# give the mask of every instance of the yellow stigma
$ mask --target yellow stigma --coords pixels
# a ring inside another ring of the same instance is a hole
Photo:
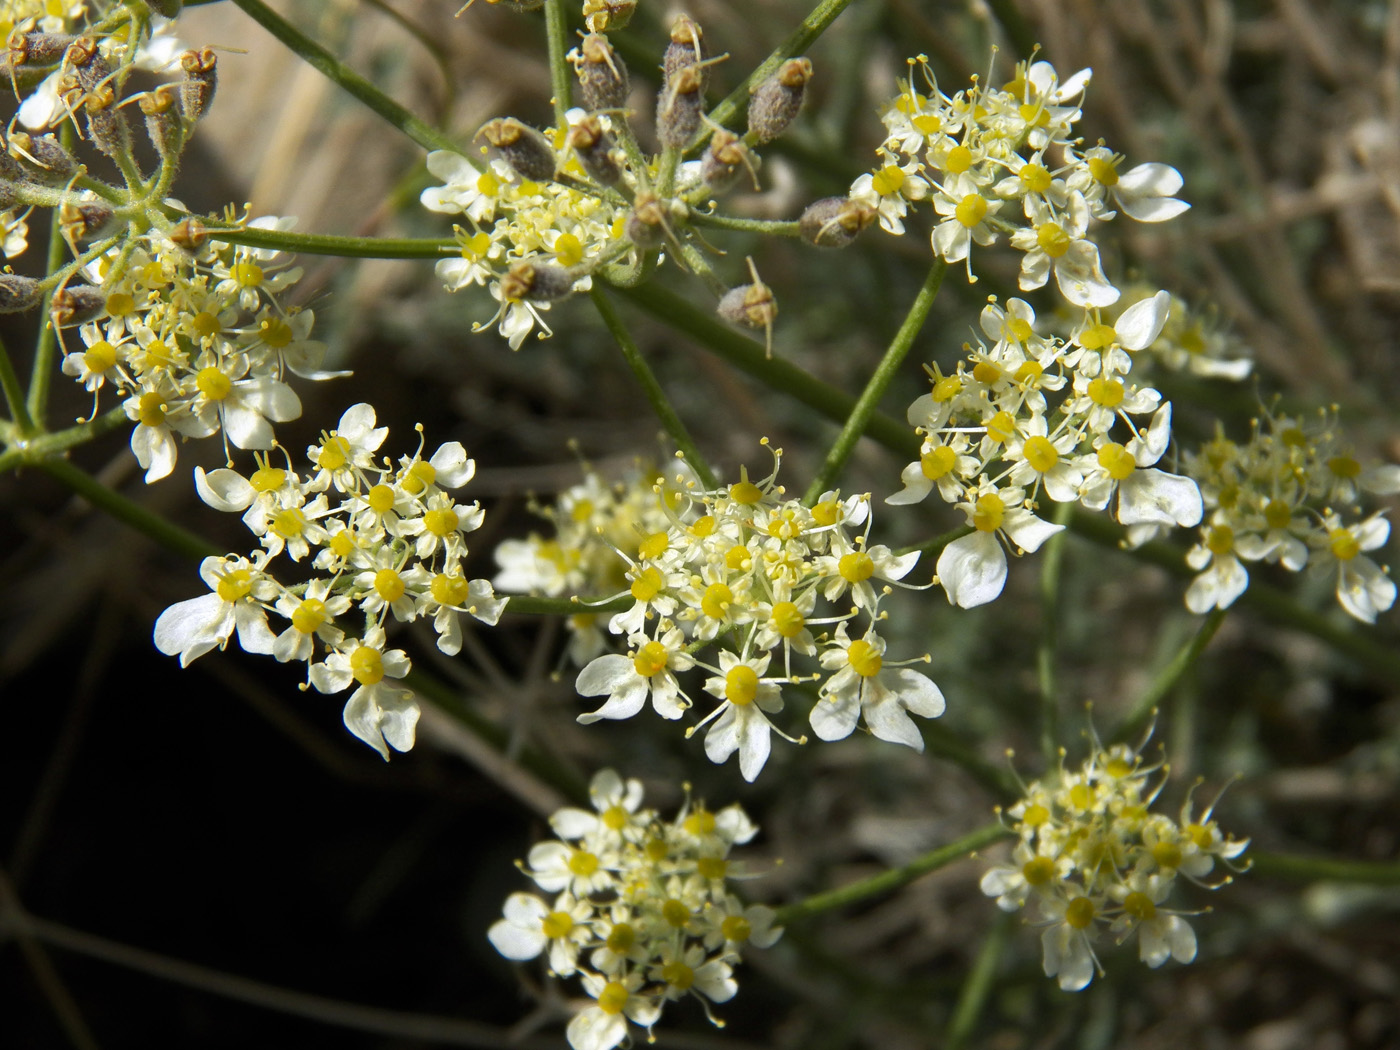
[[[548,939],[558,939],[567,936],[574,927],[574,921],[571,915],[563,911],[554,911],[545,916],[541,924],[542,931]]]
[[[1016,435],[1014,419],[1007,410],[1000,410],[986,424],[987,434],[993,441],[1004,444]]]
[[[975,505],[973,515],[973,525],[978,531],[987,532],[993,532],[1000,528],[1005,512],[1005,504],[995,492],[980,496]]]
[[[880,672],[882,665],[882,656],[876,646],[863,639],[858,639],[851,642],[847,650],[847,657],[850,667],[859,675],[866,678],[873,677]]]
[[[733,601],[733,595],[731,590],[725,583],[716,583],[710,585],[704,593],[701,603],[701,611],[710,619],[721,620],[725,618],[729,607]]]
[[[1339,528],[1331,531],[1329,535],[1329,545],[1333,554],[1341,561],[1349,561],[1357,557],[1361,552],[1360,544],[1354,535],[1346,528]]]
[[[630,593],[637,601],[650,602],[655,599],[662,589],[664,582],[660,571],[653,567],[648,567],[638,574],[631,585]]]
[[[232,381],[215,366],[209,366],[199,370],[196,376],[196,386],[203,395],[210,401],[222,401],[231,393]]]
[[[285,320],[275,317],[263,319],[260,325],[260,337],[265,344],[274,349],[282,349],[291,343],[294,337],[293,329]]]
[[[583,246],[578,237],[571,233],[565,233],[557,238],[554,245],[554,251],[556,259],[561,266],[569,267],[574,266],[582,261],[584,254]]]
[[[1329,471],[1338,478],[1351,479],[1358,477],[1361,471],[1360,463],[1354,458],[1350,456],[1336,456],[1328,459],[1326,464]]]
[[[963,197],[955,209],[955,216],[959,223],[970,230],[983,221],[989,209],[988,202],[979,194],[970,194]]]
[[[949,150],[942,168],[950,174],[960,174],[969,170],[972,165],[974,157],[972,152],[967,146],[959,145]]]
[[[274,533],[285,540],[293,539],[302,535],[308,523],[304,513],[298,508],[288,508],[276,514],[271,520],[271,528]]]
[[[436,468],[426,461],[417,460],[401,475],[400,484],[404,491],[411,495],[419,495],[436,482]]]
[[[1121,444],[1110,442],[1099,448],[1096,458],[1099,464],[1115,481],[1123,481],[1137,468],[1133,455]]]
[[[1033,804],[1026,807],[1021,822],[1026,826],[1034,828],[1044,824],[1049,818],[1050,814],[1048,808],[1040,804]]]
[[[805,618],[797,605],[789,601],[774,603],[770,617],[770,622],[779,635],[790,640],[800,634],[805,627]]]
[[[888,197],[899,193],[905,182],[905,173],[897,166],[891,165],[872,175],[872,187],[881,197]]]
[[[355,535],[350,529],[343,529],[332,536],[329,547],[336,556],[343,559],[347,557],[357,549],[358,545]]]
[[[757,673],[746,664],[738,664],[727,673],[725,679],[725,697],[734,706],[746,706],[752,703],[756,697],[759,681]]]
[[[829,499],[821,502],[814,506],[811,511],[813,520],[816,525],[823,527],[828,527],[835,524],[839,517],[840,507],[839,500]]]
[[[667,532],[661,531],[651,534],[642,540],[638,547],[638,557],[642,560],[653,560],[665,553],[669,546],[669,537]]]
[[[747,506],[755,504],[761,501],[763,497],[762,490],[752,482],[746,480],[730,485],[729,494],[731,499],[736,503]]]
[[[1284,529],[1291,523],[1292,513],[1290,506],[1281,499],[1271,499],[1264,509],[1264,518],[1270,529]]]
[[[626,988],[622,983],[615,981],[609,981],[599,993],[597,999],[599,1009],[606,1015],[614,1016],[622,1012],[629,998],[629,994]]]
[[[223,332],[223,326],[216,315],[208,311],[200,311],[191,318],[189,323],[191,327],[201,340],[213,338]]]
[[[945,403],[955,397],[962,389],[961,379],[955,375],[950,375],[939,379],[933,384],[931,392],[934,402]]]
[[[873,576],[875,569],[873,559],[863,551],[854,551],[841,557],[838,562],[838,572],[842,578],[851,583],[861,583]]]
[[[1076,930],[1084,930],[1092,924],[1096,914],[1095,906],[1089,898],[1081,896],[1070,901],[1065,910],[1065,922]]]
[[[714,531],[717,525],[716,518],[712,515],[704,515],[698,519],[689,526],[689,530],[692,535],[698,538],[705,538],[711,535]]]
[[[1036,238],[1038,246],[1051,258],[1060,258],[1067,252],[1072,242],[1072,238],[1056,223],[1049,222],[1036,227]]]
[[[394,508],[395,494],[393,488],[387,484],[381,483],[371,487],[366,496],[366,502],[370,508],[380,515],[386,514]]]
[[[670,898],[664,902],[661,910],[664,921],[674,928],[678,929],[687,925],[691,918],[690,910],[681,900]]]
[[[291,620],[292,626],[299,632],[305,634],[312,634],[330,618],[325,605],[320,599],[309,598],[302,601],[292,615]]]
[[[614,804],[603,811],[600,818],[603,824],[611,830],[618,831],[626,827],[628,820],[628,813],[624,807]]]
[[[117,352],[113,344],[105,340],[99,340],[90,347],[83,355],[84,365],[89,372],[96,374],[104,373],[115,365],[117,360]]]
[[[1039,473],[1043,474],[1054,468],[1058,464],[1059,454],[1051,442],[1046,437],[1037,435],[1027,439],[1023,447],[1023,454],[1028,464]]]
[[[1002,377],[1002,370],[997,366],[989,361],[981,360],[974,365],[972,372],[973,379],[988,386],[995,383]]]
[[[683,823],[684,830],[693,837],[700,837],[711,834],[716,830],[716,819],[713,813],[707,810],[699,809],[687,816]]]
[[[244,598],[252,591],[252,579],[251,572],[247,569],[236,569],[227,573],[219,579],[216,590],[222,601],[232,603]]]
[[[231,271],[232,278],[241,288],[255,288],[261,285],[264,279],[264,272],[258,265],[250,260],[244,260],[235,264]]]
[[[1024,864],[1022,870],[1023,877],[1030,886],[1040,886],[1050,881],[1056,873],[1055,864],[1049,857],[1037,856]]]
[[[1051,173],[1042,165],[1032,162],[1024,165],[1019,173],[1019,179],[1028,192],[1042,194],[1051,188],[1053,181]]]
[[[1181,849],[1177,844],[1165,841],[1160,841],[1153,845],[1151,853],[1154,860],[1160,867],[1174,869],[1180,866],[1182,859]]]
[[[377,649],[366,646],[358,646],[349,658],[350,669],[353,679],[363,685],[374,685],[384,678],[382,655]]]
[[[723,920],[721,924],[721,933],[726,941],[741,943],[749,939],[752,933],[751,923],[741,915],[731,915]]]
[[[374,580],[374,590],[387,602],[392,603],[402,597],[406,590],[406,586],[399,573],[393,569],[388,568],[377,571]]]
[[[585,877],[595,874],[599,867],[599,859],[595,854],[582,850],[574,850],[571,854],[567,866],[572,874]]]
[[[1092,401],[1101,406],[1108,408],[1115,408],[1123,401],[1126,391],[1121,382],[1101,376],[1090,381],[1087,391]]]
[[[921,454],[920,461],[921,472],[925,478],[931,481],[936,481],[948,474],[955,467],[957,460],[956,453],[949,447],[941,444]]]
[[[124,317],[134,312],[136,304],[132,296],[126,293],[118,292],[106,297],[105,306],[107,313],[114,318]]]
[[[285,484],[287,472],[283,469],[264,465],[254,472],[249,479],[252,488],[261,495],[278,490]]]
[[[634,669],[639,676],[649,678],[666,669],[668,662],[668,654],[665,648],[659,641],[649,641],[640,648],[633,661]]]
[[[615,954],[624,954],[634,946],[636,939],[636,930],[628,923],[618,923],[612,927],[606,939],[606,947]]]
[[[1118,184],[1119,178],[1116,168],[1117,160],[1098,157],[1088,159],[1087,166],[1092,177],[1103,186],[1110,187]]]
[[[1212,526],[1208,531],[1205,541],[1206,548],[1216,555],[1225,555],[1233,550],[1233,529],[1227,525]]]
[[[663,965],[661,975],[668,985],[677,990],[682,991],[688,990],[694,982],[694,970],[680,961],[674,961]]]
[[[153,391],[148,391],[140,396],[138,403],[138,416],[140,424],[149,427],[157,427],[163,424],[165,420],[165,404],[161,396]]]
[[[459,520],[455,512],[449,508],[437,508],[426,512],[423,516],[424,528],[430,533],[442,539],[454,534],[458,530]]]
[[[1127,914],[1140,921],[1147,921],[1153,919],[1156,914],[1156,907],[1152,899],[1142,892],[1133,892],[1126,897],[1123,903],[1123,909]]]

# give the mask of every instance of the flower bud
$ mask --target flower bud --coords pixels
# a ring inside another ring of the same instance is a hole
[[[140,97],[138,104],[145,117],[148,136],[163,161],[178,157],[184,145],[184,126],[181,112],[177,105],[179,90],[175,85],[165,84]]]
[[[512,301],[529,300],[543,302],[559,300],[571,294],[575,279],[568,269],[552,264],[523,260],[512,265],[500,282],[500,288],[503,299]]]
[[[614,143],[597,117],[589,115],[569,129],[566,143],[575,153],[587,174],[598,183],[608,186],[616,185],[622,178],[622,170],[613,155]]]
[[[196,50],[190,50],[183,53],[180,62],[184,77],[180,83],[180,99],[182,115],[186,123],[192,125],[199,121],[212,103],[217,85],[217,58],[213,49],[207,46]]]
[[[11,34],[7,42],[8,60],[12,69],[24,66],[49,66],[58,62],[76,38],[70,35],[35,32],[24,33],[18,31]]]
[[[682,68],[689,66],[700,66],[708,58],[701,28],[687,15],[679,14],[673,23],[670,32],[670,41],[664,54],[662,65],[665,83],[669,83]],[[708,85],[708,72],[702,75],[699,91],[702,95]]]
[[[100,288],[90,285],[64,285],[54,292],[50,306],[51,317],[56,327],[62,328],[84,323],[101,315],[106,310],[106,296]]]
[[[39,282],[34,279],[14,274],[0,274],[0,313],[12,313],[26,311],[38,305],[42,297],[42,292]]]
[[[555,177],[556,159],[553,149],[542,134],[513,118],[501,118],[490,121],[479,130],[478,135],[485,137],[488,143],[499,151],[510,167],[524,178],[534,181],[552,181]]]
[[[722,318],[729,322],[756,329],[761,328],[765,331],[766,355],[771,358],[771,342],[772,326],[777,314],[776,302],[770,289],[759,278],[753,261],[750,257],[747,261],[753,279],[752,283],[735,287],[726,292],[718,304],[717,311]]]
[[[600,33],[624,29],[629,23],[637,5],[637,0],[585,0],[582,11],[585,23],[591,33]]]
[[[67,181],[77,169],[77,160],[51,136],[47,135],[37,138],[20,131],[14,131],[9,135],[8,154],[25,166],[27,172],[44,181]]]
[[[577,50],[570,53],[580,87],[583,107],[591,112],[625,108],[629,87],[627,68],[607,39],[596,32],[585,37]]]
[[[193,253],[198,251],[207,241],[209,237],[208,229],[198,219],[188,218],[183,220],[171,230],[169,236],[172,242],[185,251]]]
[[[800,110],[806,86],[812,75],[812,65],[806,57],[790,59],[781,65],[776,73],[759,84],[751,96],[748,111],[748,133],[750,140],[757,144],[771,142],[782,134]]]
[[[741,169],[746,169],[752,177],[755,191],[759,189],[755,158],[738,136],[723,128],[716,128],[701,162],[701,177],[706,186],[715,194],[723,193],[733,185]]]
[[[125,113],[118,105],[114,90],[110,82],[104,82],[88,93],[84,107],[87,114],[89,135],[93,143],[104,153],[113,159],[130,155],[130,129]]]
[[[825,248],[842,248],[853,242],[856,236],[872,223],[878,216],[876,208],[866,202],[845,197],[830,197],[816,201],[805,209],[799,220],[799,227],[802,238],[810,244]]]
[[[675,76],[669,78],[659,93],[656,122],[657,133],[662,145],[669,148],[682,149],[692,140],[700,127],[704,104],[703,90],[704,76],[699,65],[688,65],[680,68]]]
[[[112,208],[104,202],[96,200],[74,202],[66,201],[59,206],[59,223],[64,236],[71,244],[89,239],[100,232],[111,220],[114,213]]]
[[[110,77],[112,72],[111,67],[98,51],[98,43],[95,38],[88,36],[81,36],[72,40],[63,55],[63,63],[73,74],[84,91],[91,92]]]
[[[665,209],[659,198],[648,192],[639,192],[635,197],[633,211],[628,215],[625,225],[625,233],[637,247],[645,251],[655,248],[661,244],[667,231],[667,219]]]

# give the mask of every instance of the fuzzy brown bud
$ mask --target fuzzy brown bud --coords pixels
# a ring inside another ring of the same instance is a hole
[[[771,289],[761,281],[751,257],[748,261],[752,283],[735,287],[726,292],[718,304],[717,311],[722,318],[729,322],[756,329],[762,328],[765,332],[766,354],[771,357],[772,350],[772,327],[777,315],[777,307]]]
[[[84,108],[87,114],[89,135],[93,143],[103,152],[113,158],[130,155],[130,128],[125,112],[118,106],[114,90],[110,83],[103,83],[87,94]]]
[[[656,125],[658,137],[664,147],[683,149],[694,137],[700,126],[704,108],[703,85],[704,78],[700,66],[688,65],[680,68],[675,76],[668,79],[658,95]]]
[[[566,268],[551,264],[523,260],[512,265],[500,282],[500,289],[503,299],[510,301],[528,300],[542,302],[559,300],[571,294],[575,278]]]
[[[536,181],[552,181],[555,176],[557,161],[554,151],[546,139],[541,133],[513,118],[503,118],[490,121],[482,127],[478,134],[486,139],[489,144],[498,150],[509,165],[524,178]]]
[[[590,32],[599,33],[624,29],[629,24],[637,5],[637,0],[585,0],[582,11],[585,23]]]
[[[585,36],[577,50],[570,53],[580,87],[581,100],[585,109],[591,112],[625,108],[629,90],[628,71],[621,58],[604,36],[594,33]]]
[[[645,251],[660,246],[667,231],[667,220],[666,209],[658,197],[648,192],[639,192],[636,196],[632,212],[628,215],[625,225],[625,232],[637,247]]]
[[[59,223],[64,236],[71,244],[86,240],[99,233],[111,220],[114,213],[112,208],[103,202],[95,201],[63,202],[59,208]]]
[[[64,53],[63,58],[64,65],[71,71],[84,91],[91,92],[109,78],[112,72],[111,67],[99,52],[96,39],[86,36],[81,36],[73,40]]]
[[[26,311],[37,306],[42,298],[42,290],[38,280],[13,274],[0,274],[0,313],[13,313]]]
[[[873,206],[866,202],[845,197],[831,197],[819,200],[808,206],[800,216],[799,227],[802,238],[814,246],[826,248],[842,248],[853,242],[855,238],[877,218],[878,212]]]
[[[714,193],[723,193],[733,185],[741,170],[747,170],[752,177],[755,191],[759,189],[756,171],[756,159],[738,136],[723,128],[715,128],[701,163],[701,177],[706,186]]]
[[[9,137],[8,154],[25,166],[26,172],[43,181],[66,181],[77,169],[77,160],[51,136],[47,135],[37,138],[23,132],[15,131]]]
[[[176,225],[169,235],[172,242],[185,251],[193,253],[198,251],[209,239],[209,233],[207,227],[196,218],[186,218]]]
[[[13,32],[7,41],[8,59],[11,68],[18,68],[24,66],[51,66],[59,61],[76,38],[70,35],[35,32]]]
[[[65,285],[54,292],[50,307],[51,316],[56,327],[62,328],[84,323],[101,315],[106,310],[106,296],[99,287],[85,285]]]
[[[148,136],[162,159],[167,160],[178,157],[184,145],[184,126],[180,109],[178,105],[179,88],[167,83],[140,97],[138,104],[145,117]]]
[[[217,57],[213,49],[207,46],[199,49],[186,51],[182,54],[180,62],[184,76],[179,85],[181,112],[186,123],[192,125],[201,119],[212,103],[217,87]]]
[[[806,86],[812,75],[812,65],[807,58],[794,58],[783,63],[775,74],[759,84],[750,97],[748,112],[748,133],[750,140],[758,144],[771,142],[782,134],[797,115],[802,105]]]
[[[610,186],[616,185],[621,180],[622,170],[614,156],[614,143],[604,128],[600,119],[590,115],[570,128],[567,138],[567,145],[574,151],[586,173],[599,184]]]
[[[662,66],[665,81],[669,83],[683,67],[703,64],[708,56],[700,26],[686,14],[680,14],[673,23],[670,32],[670,41],[664,53]],[[702,77],[700,89],[702,93],[708,85],[708,75],[707,70]]]

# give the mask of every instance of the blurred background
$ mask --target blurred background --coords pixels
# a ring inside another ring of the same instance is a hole
[[[428,710],[415,749],[387,764],[343,730],[340,698],[298,692],[298,671],[230,649],[182,670],[150,645],[151,624],[165,606],[203,592],[194,565],[93,511],[40,472],[0,476],[0,687],[11,743],[0,766],[0,893],[52,925],[45,946],[0,939],[7,1047],[564,1046],[557,990],[499,957],[484,938],[560,791],[607,764],[649,783],[648,803],[672,811],[687,780],[715,807],[740,800],[764,830],[747,854],[770,875],[743,886],[752,899],[784,902],[876,872],[987,822],[998,798],[955,764],[858,738],[819,748],[782,748],[754,786],[651,717],[581,729],[559,624],[518,616],[470,637],[461,660],[448,663],[413,630],[394,640],[454,689],[450,703],[497,728],[493,743]],[[1253,349],[1258,379],[1234,386],[1159,374],[1184,445],[1212,435],[1218,417],[1236,439],[1272,393],[1292,412],[1336,403],[1363,456],[1400,460],[1400,3],[1360,0],[1002,0],[998,3],[858,0],[809,54],[817,71],[802,118],[765,156],[762,192],[735,191],[728,211],[787,219],[868,169],[907,56],[925,52],[949,94],[976,74],[1001,84],[1034,42],[1062,74],[1093,67],[1081,134],[1182,171],[1192,211],[1163,227],[1116,222],[1107,267],[1177,292]],[[665,454],[656,425],[587,301],[562,302],[547,315],[555,337],[511,352],[495,332],[470,333],[496,309],[484,292],[443,293],[427,262],[307,259],[298,294],[348,379],[298,387],[305,414],[278,437],[298,451],[359,400],[374,403],[395,456],[411,450],[421,421],[429,444],[461,440],[480,467],[466,495],[487,507],[468,574],[491,577],[496,542],[543,528],[527,507],[580,480],[580,455],[612,478]],[[1108,976],[1072,996],[1041,976],[1038,935],[1013,917],[998,979],[973,1044],[991,1049],[1169,1047],[1323,1050],[1400,1047],[1400,894],[1365,888],[1244,878],[1224,892],[1188,896],[1202,948],[1195,964],[1147,971],[1129,948],[1104,952]],[[1241,772],[1217,814],[1224,828],[1264,849],[1393,861],[1400,832],[1400,702],[1395,681],[1376,681],[1314,640],[1235,611],[1157,729],[1173,760],[1168,813],[1199,774],[1211,790]],[[289,53],[229,2],[192,7],[179,20],[184,43],[219,46],[219,96],[196,136],[175,194],[194,210],[248,201],[254,214],[296,215],[304,232],[444,236],[450,225],[416,203],[430,180],[417,147]],[[668,1008],[657,1042],[670,1047],[936,1048],[975,953],[1002,920],[976,887],[986,861],[961,862],[889,897],[806,923],[744,967],[721,1034],[689,1002]],[[542,19],[480,1],[456,19],[457,0],[290,0],[272,5],[401,102],[466,143],[485,120],[509,114],[541,127],[551,119]],[[717,271],[740,284],[750,254],[780,303],[774,353],[837,386],[858,392],[923,279],[929,260],[927,212],[898,240],[873,229],[843,253],[715,233]],[[1024,560],[992,607],[953,612],[936,591],[892,603],[892,629],[911,653],[928,649],[949,709],[939,726],[1000,770],[1005,748],[1035,755],[1036,561]],[[1066,545],[1060,667],[1073,735],[1085,700],[1110,724],[1195,628],[1175,577],[1077,540]],[[624,303],[623,315],[704,451],[723,472],[768,472],[762,436],[786,450],[783,477],[800,493],[836,427],[738,374],[680,332]],[[222,466],[218,448],[184,445],[175,476],[147,489],[120,433],[73,453],[101,480],[234,552],[249,549],[242,524],[201,504],[187,480],[193,465]],[[1015,295],[1015,253],[982,251],[974,288],[954,269],[884,411],[898,418],[925,386],[915,360],[953,366],[988,294]],[[716,100],[744,78],[808,11],[794,0],[696,0],[685,7],[728,60],[713,71]],[[848,465],[842,488],[875,494],[877,542],[912,543],[961,524],[954,512],[927,504],[892,528],[880,511],[904,464],[867,441]],[[618,44],[631,66],[635,110],[647,121],[671,7],[645,0]],[[1334,617],[1329,582],[1258,571]],[[65,379],[55,383],[54,422],[85,413],[88,396]],[[669,266],[656,279],[709,311],[713,297]],[[11,319],[1,331],[13,355],[34,337]],[[515,759],[528,750],[557,774],[540,778]],[[20,273],[44,258],[38,222]],[[1394,614],[1371,633],[1394,645]]]

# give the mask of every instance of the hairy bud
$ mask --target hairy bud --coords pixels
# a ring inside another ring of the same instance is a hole
[[[217,85],[217,57],[213,49],[207,46],[199,49],[187,51],[182,54],[180,62],[184,75],[179,87],[182,116],[187,124],[193,125],[201,119],[212,103]]]
[[[54,292],[50,307],[51,316],[56,327],[62,328],[84,323],[101,315],[106,310],[106,296],[99,287],[85,285],[65,285]]]
[[[500,282],[502,298],[513,301],[528,300],[543,302],[559,300],[571,294],[575,280],[570,271],[563,267],[551,264],[522,260],[512,266]]]
[[[682,68],[689,66],[702,66],[708,56],[701,28],[688,15],[680,14],[673,23],[670,32],[670,41],[664,53],[662,66],[665,81],[669,83]],[[699,89],[702,94],[708,85],[708,73],[704,72]]]
[[[9,313],[22,312],[33,308],[38,305],[42,297],[41,286],[37,280],[13,274],[0,274],[0,313]]]
[[[629,23],[637,5],[637,0],[585,0],[582,11],[585,23],[591,33],[600,33],[624,29]]]
[[[66,201],[60,205],[58,214],[60,227],[65,238],[72,244],[89,239],[100,232],[111,220],[114,213],[112,208],[104,202],[95,200],[74,202]]]
[[[181,111],[177,104],[180,94],[178,86],[162,85],[140,97],[138,104],[145,117],[148,136],[162,159],[167,161],[180,155],[184,142],[184,127]]]
[[[498,150],[509,165],[524,178],[535,181],[553,181],[556,169],[556,156],[548,141],[541,133],[513,118],[498,118],[489,122],[480,129],[478,135],[485,138],[490,145]]]
[[[765,331],[766,355],[771,358],[772,346],[771,337],[773,323],[777,315],[777,306],[771,290],[760,279],[753,261],[750,257],[747,261],[753,283],[738,286],[729,290],[720,300],[717,311],[722,318],[729,322],[756,329],[761,328]]]
[[[186,218],[176,225],[169,235],[172,242],[182,249],[192,253],[196,252],[209,240],[209,232],[202,222],[194,218]]]
[[[775,74],[759,84],[750,97],[748,112],[748,133],[751,141],[760,144],[771,142],[782,134],[797,115],[802,105],[806,85],[812,76],[812,65],[807,58],[794,58],[783,63]]]
[[[585,108],[591,112],[624,108],[629,90],[628,71],[621,58],[605,37],[593,32],[583,39],[579,48],[569,54],[580,86],[581,99]]]
[[[802,238],[814,246],[826,248],[842,248],[853,242],[855,238],[877,218],[878,213],[875,207],[865,202],[845,197],[831,197],[816,201],[805,209],[799,220],[799,227]]]
[[[67,181],[77,169],[77,160],[51,136],[35,137],[20,131],[10,133],[8,145],[8,155],[24,165],[25,171],[43,181]]]
[[[755,158],[738,136],[723,128],[716,128],[701,162],[701,178],[712,193],[721,194],[731,187],[742,169],[750,172],[755,191],[759,189]]]
[[[602,185],[613,186],[621,180],[622,170],[613,154],[615,147],[612,140],[597,117],[589,115],[569,129],[566,143],[575,153],[584,169],[590,177]]]
[[[87,114],[89,135],[94,144],[104,153],[113,158],[130,155],[130,128],[125,113],[118,105],[114,89],[110,83],[103,83],[88,93],[84,107]]]
[[[660,199],[648,192],[639,192],[635,197],[633,211],[628,215],[625,225],[625,233],[637,247],[645,251],[655,248],[662,243],[668,228],[666,210]]]
[[[675,76],[668,79],[658,95],[656,125],[658,137],[664,147],[682,149],[693,139],[700,126],[704,104],[703,90],[704,76],[699,65],[688,65],[680,68]]]

